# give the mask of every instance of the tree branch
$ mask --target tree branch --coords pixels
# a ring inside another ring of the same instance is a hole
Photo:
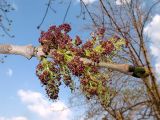
[[[90,63],[88,64],[96,65],[100,67],[103,67],[111,69],[128,75],[132,75],[134,77],[140,78],[144,78],[148,76],[149,75],[148,70],[144,67],[137,66],[137,67],[127,64],[107,63],[109,62],[100,62],[97,64],[94,62],[86,58],[81,58],[81,59],[84,63],[85,64]],[[0,45],[0,54],[12,54],[21,55],[27,58],[27,59],[31,59],[33,57],[39,57],[45,55],[42,50],[42,46],[35,47],[31,45],[21,46],[13,45],[9,44],[7,45]]]
[[[0,54],[12,54],[21,55],[27,58],[27,59],[31,59],[34,55],[34,53],[35,47],[31,45],[20,46],[8,44],[3,44],[5,45],[0,45]]]

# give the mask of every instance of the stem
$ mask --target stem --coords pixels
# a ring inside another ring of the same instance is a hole
[[[86,58],[80,58],[80,61],[81,59],[84,63],[85,64],[89,64],[96,65],[96,66],[108,68],[119,72],[123,73],[127,75],[132,75],[134,77],[141,78],[145,78],[149,76],[148,69],[144,68],[146,67],[142,67],[136,66],[137,67],[127,64],[120,64],[114,63],[102,62],[96,63]]]
[[[35,48],[31,45],[20,46],[7,44],[6,45],[4,44],[5,45],[0,45],[0,54],[12,54],[21,55],[27,58],[27,59],[31,59],[32,57],[33,55],[34,57],[34,50]]]
[[[12,45],[0,45],[0,54],[12,54],[21,55],[27,58],[27,59],[31,59],[33,57],[39,57],[45,55],[42,50],[42,46],[36,47],[35,47],[31,45],[22,46]],[[128,75],[132,75],[132,76],[138,71],[133,71],[135,70],[137,69],[134,69],[139,67],[135,67],[128,64],[119,64],[113,63],[101,62],[97,64],[97,66],[102,67],[108,68]],[[81,58],[81,60],[85,63],[90,63],[94,65],[95,63],[92,61],[86,58]],[[140,67],[143,69],[146,71],[145,67]],[[141,77],[140,75],[138,78]],[[129,69],[132,68],[132,70]],[[136,77],[138,76],[133,76]]]

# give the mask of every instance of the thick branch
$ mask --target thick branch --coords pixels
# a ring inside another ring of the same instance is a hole
[[[127,64],[120,64],[114,63],[102,62],[98,62],[100,63],[96,64],[97,66],[102,67],[108,68],[114,70],[128,75],[132,75],[134,77],[140,78],[144,78],[150,75],[149,74],[149,73],[147,68],[143,67],[141,67],[137,66],[137,67]],[[94,65],[95,64],[94,62],[90,60],[85,58],[81,58],[81,60],[85,63],[89,63]]]
[[[35,47],[31,45],[22,46],[12,45],[0,45],[0,54],[12,54],[21,55],[27,58],[27,59],[31,59],[33,57],[39,57],[43,55],[45,55],[42,50],[42,47],[41,46],[37,47]],[[144,67],[135,67],[128,64],[121,64],[111,63],[103,62],[99,62],[97,65],[97,66],[102,67],[108,68],[128,75],[132,75],[134,77],[140,78],[144,78],[148,76],[149,75],[148,70]],[[86,58],[81,58],[81,59],[84,63],[88,63],[95,64],[94,62]]]
[[[20,46],[14,45],[9,45],[5,44],[7,45],[0,45],[0,54],[12,54],[21,55],[27,58],[27,59],[31,59],[32,57],[33,55],[34,57],[34,50],[35,48],[31,45]]]
[[[127,64],[116,64],[104,62],[101,62],[97,64],[97,66],[102,67],[110,68],[110,69],[121,72],[127,74],[128,74],[129,70],[129,65]],[[87,63],[96,64],[90,60],[86,58],[81,58],[82,61],[84,61],[84,63]]]

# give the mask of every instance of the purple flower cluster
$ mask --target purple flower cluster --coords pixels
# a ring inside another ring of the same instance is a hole
[[[50,61],[46,61],[48,62],[42,62],[38,64],[36,70],[36,74],[40,80],[43,86],[45,86],[46,92],[49,98],[52,99],[57,99],[58,97],[59,87],[61,84],[60,79],[61,79],[60,77],[59,70],[56,68],[54,63]]]
[[[78,35],[74,40],[76,41],[72,41],[71,37],[67,34],[71,29],[70,25],[68,24],[63,24],[59,26],[51,26],[48,30],[47,32],[41,32],[41,35],[39,39],[40,44],[42,45],[42,49],[45,54],[50,56],[52,60],[50,61],[46,58],[47,62],[40,62],[40,63],[37,67],[36,73],[40,80],[42,84],[45,88],[46,92],[50,99],[54,99],[53,100],[58,98],[59,88],[61,84],[61,80],[63,80],[64,84],[69,87],[72,91],[73,87],[73,81],[71,75],[74,75],[80,78],[80,84],[82,87],[82,89],[88,99],[89,98],[95,95],[99,97],[104,97],[107,91],[105,81],[106,83],[106,79],[103,77],[102,73],[100,76],[97,66],[89,64],[84,64],[80,59],[81,57],[90,59],[91,60],[96,63],[99,63],[101,59],[102,58],[110,54],[114,49],[115,48],[113,43],[112,42],[108,40],[104,40],[105,28],[100,28],[95,32],[94,36],[92,35],[91,39],[87,41],[83,44],[81,39]],[[115,41],[120,39],[118,36],[114,36]],[[96,48],[97,46],[102,48],[97,50]]]
[[[73,75],[80,76],[83,74],[85,67],[85,66],[81,60],[80,62],[80,57],[75,56],[71,61],[67,64],[69,69],[71,70]]]
[[[47,54],[50,53],[51,48],[52,49],[56,49],[60,48],[63,49],[67,46],[65,45],[71,45],[71,41],[72,41],[70,37],[67,33],[71,30],[71,28],[69,24],[63,24],[57,27],[58,26],[51,26],[47,32],[41,32],[41,37],[40,35],[39,41],[43,47],[43,52]]]
[[[101,41],[100,43],[102,47],[102,48],[105,50],[101,53],[107,55],[111,53],[114,49],[114,44],[110,41]]]

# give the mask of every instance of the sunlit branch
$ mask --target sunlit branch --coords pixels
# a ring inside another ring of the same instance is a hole
[[[31,45],[22,46],[12,45],[0,45],[0,54],[12,54],[21,55],[27,58],[27,59],[31,59],[33,57],[39,57],[45,55],[42,50],[42,47],[41,46],[37,47],[35,47]],[[144,67],[137,67],[127,64],[120,64],[104,62],[99,62],[97,65],[97,66],[102,67],[108,68],[128,75],[132,75],[134,77],[140,78],[144,78],[148,76],[149,75],[148,70]],[[95,64],[94,62],[86,58],[81,58],[81,59],[84,63],[85,64],[89,63],[91,64]]]

